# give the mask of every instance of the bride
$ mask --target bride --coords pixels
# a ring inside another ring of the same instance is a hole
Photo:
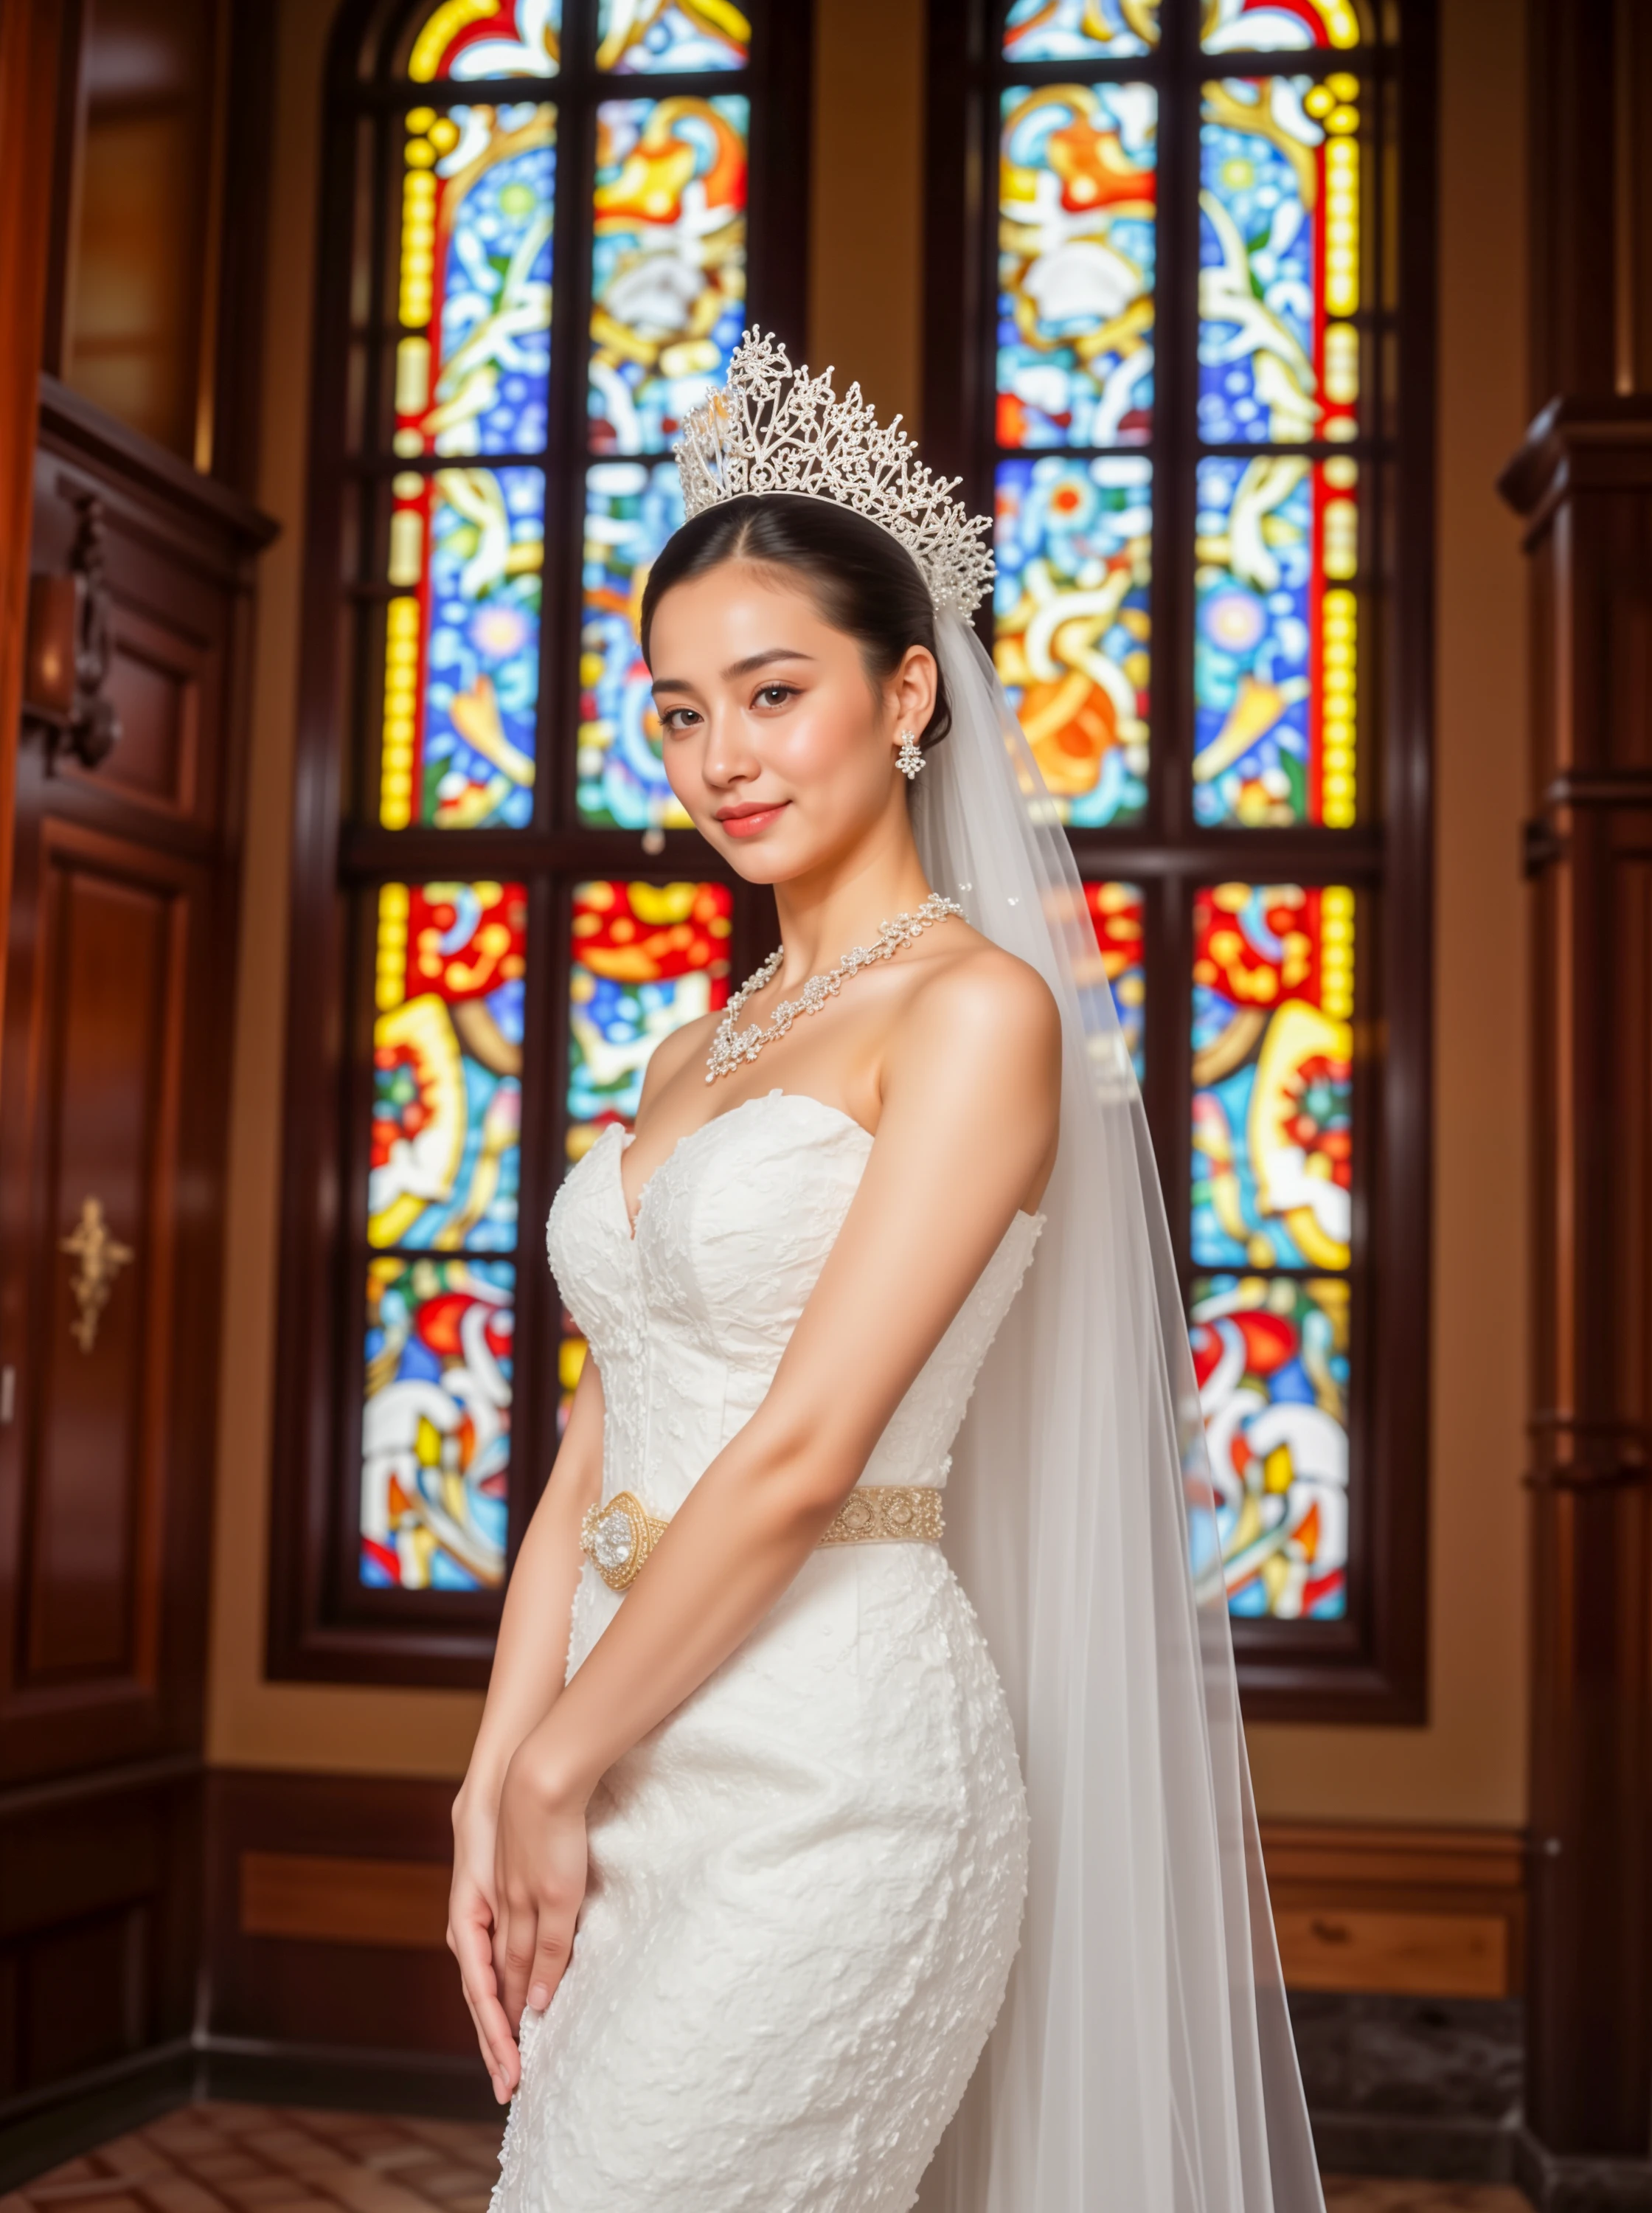
[[[650,1063],[633,1138],[612,1127],[565,1180],[548,1224],[552,1269],[590,1346],[560,1452],[515,1565],[481,1730],[458,1801],[449,1936],[497,2096],[512,2101],[495,2209],[504,2213],[1317,2213],[1321,2204],[1262,1881],[1186,1341],[1141,1111],[1063,838],[967,617],[991,570],[977,525],[871,412],[753,334],[679,448],[689,519],[654,564],[641,621],[673,790],[728,864],[775,891],[783,942],[725,1010],[662,1040]]]

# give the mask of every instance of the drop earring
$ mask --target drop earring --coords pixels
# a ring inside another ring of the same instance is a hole
[[[908,730],[900,733],[900,742],[896,757],[896,765],[909,782],[917,777],[924,766],[924,757],[913,733]]]

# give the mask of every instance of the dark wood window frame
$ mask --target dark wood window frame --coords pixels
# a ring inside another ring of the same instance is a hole
[[[371,1080],[373,893],[380,883],[485,879],[528,886],[528,1009],[522,1079],[528,1139],[522,1149],[509,1534],[512,1556],[554,1454],[560,1302],[535,1252],[561,1162],[568,1056],[566,963],[574,883],[589,877],[726,881],[735,896],[732,966],[744,973],[771,942],[772,903],[720,868],[692,831],[642,834],[580,826],[574,796],[585,466],[586,352],[590,313],[588,209],[596,100],[669,94],[686,81],[662,75],[597,76],[592,61],[595,0],[567,0],[558,76],[436,87],[397,79],[398,55],[429,0],[344,0],[332,38],[326,82],[291,895],[267,1667],[274,1677],[462,1686],[485,1681],[501,1593],[365,1589],[354,1572],[360,1451],[366,1104]],[[386,597],[383,515],[369,525],[362,481],[408,466],[363,436],[387,388],[394,329],[382,310],[394,248],[385,121],[448,96],[550,100],[558,107],[557,189],[537,783],[531,828],[382,830],[372,816],[378,652],[370,621]],[[754,14],[752,69],[728,86],[752,98],[747,269],[751,316],[801,352],[805,303],[812,9],[808,0],[767,0]]]
[[[1364,1148],[1356,1194],[1355,1245],[1367,1289],[1355,1325],[1348,1614],[1342,1621],[1234,1621],[1245,1713],[1252,1719],[1419,1723],[1425,1720],[1430,1252],[1433,527],[1436,0],[1403,0],[1403,36],[1393,40],[1394,0],[1378,0],[1387,39],[1363,50],[1290,54],[1290,71],[1316,76],[1350,69],[1363,79],[1398,191],[1398,221],[1373,251],[1387,255],[1393,318],[1373,435],[1350,448],[1382,481],[1363,552],[1362,777],[1380,796],[1352,829],[1197,829],[1190,798],[1198,242],[1198,88],[1204,79],[1281,69],[1283,55],[1199,54],[1197,0],[1163,0],[1163,45],[1149,60],[1014,65],[998,62],[1005,0],[930,0],[924,445],[931,465],[960,477],[972,507],[990,512],[992,498],[998,90],[1006,83],[1154,81],[1160,91],[1156,400],[1152,447],[1155,495],[1152,616],[1153,742],[1147,820],[1138,827],[1071,832],[1081,873],[1133,880],[1146,887],[1146,1100],[1183,1279],[1202,1273],[1189,1259],[1192,905],[1194,886],[1225,881],[1349,884],[1356,893],[1356,1146]]]

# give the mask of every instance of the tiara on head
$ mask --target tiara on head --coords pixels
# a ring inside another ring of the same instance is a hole
[[[875,522],[906,548],[923,574],[936,607],[970,614],[991,579],[994,560],[979,536],[991,527],[953,496],[959,479],[940,480],[920,461],[898,418],[882,426],[855,382],[841,402],[835,396],[829,371],[813,378],[805,368],[795,369],[779,342],[754,329],[747,332],[730,357],[725,384],[687,415],[675,448],[687,517],[741,496],[784,492],[813,496],[849,507]]]

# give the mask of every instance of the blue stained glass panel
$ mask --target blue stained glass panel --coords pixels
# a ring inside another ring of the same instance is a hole
[[[405,331],[397,350],[394,449],[405,457],[430,452],[452,456],[540,450],[546,437],[555,182],[555,112],[549,105],[516,104],[416,110],[408,119],[400,253],[399,315]]]
[[[425,642],[422,716],[417,753],[418,820],[441,827],[527,826],[532,817],[539,681],[544,479],[536,468],[445,470],[414,487],[411,505],[428,516],[430,557],[424,593]]]
[[[358,1558],[360,1579],[367,1587],[466,1590],[497,1587],[504,1578],[509,1510],[508,1484],[512,1390],[515,1270],[509,1264],[480,1259],[386,1257],[369,1263]]]
[[[1190,1305],[1190,1333],[1201,1397],[1229,1610],[1238,1618],[1341,1619],[1347,1610],[1350,1342],[1350,1287],[1345,1279],[1224,1275],[1194,1281]]]
[[[1013,0],[1005,21],[1003,45],[1004,58],[1013,63],[1108,58],[1140,55],[1157,46],[1159,39],[1159,0]]]
[[[1341,828],[1353,820],[1356,607],[1352,585],[1358,563],[1357,464],[1347,455],[1316,464],[1294,455],[1205,456],[1197,473],[1194,813],[1200,826],[1277,826],[1320,821]]]
[[[1146,809],[1148,753],[1151,466],[1143,456],[1119,454],[1088,460],[1015,458],[998,464],[995,533],[995,656],[1001,678],[1062,818],[1079,827],[1138,821]]]
[[[683,73],[745,69],[750,58],[751,31],[747,15],[729,0],[600,0],[597,67],[621,73]]]
[[[684,521],[680,481],[675,462],[610,461],[594,465],[588,471],[584,547],[577,799],[581,820],[594,826],[637,829],[692,826],[667,782],[661,764],[662,741],[639,642],[639,613],[649,569],[666,540]]]
[[[1144,441],[1151,432],[1156,175],[1156,93],[1143,83],[1015,88],[1003,93],[1000,183],[997,369],[997,442],[1009,448],[1070,445],[1104,447]]]
[[[747,101],[742,94],[605,101],[598,109],[588,433],[593,450],[607,454],[668,451],[685,415],[720,381],[745,323]]]
[[[1344,441],[1357,436],[1361,340],[1350,319],[1361,307],[1359,81],[1341,72],[1324,81],[1284,76],[1207,83],[1203,94],[1198,424],[1210,442],[1293,443],[1309,440]]]

